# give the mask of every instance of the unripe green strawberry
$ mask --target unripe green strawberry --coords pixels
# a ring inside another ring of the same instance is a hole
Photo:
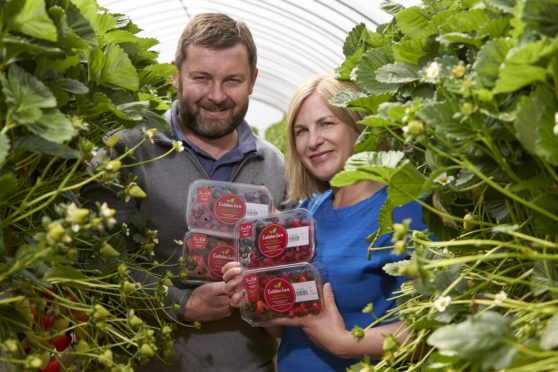
[[[134,315],[129,319],[129,323],[132,328],[135,329],[139,328],[143,323],[143,320],[138,317],[139,316]]]
[[[170,334],[172,331],[171,327],[170,327],[166,325],[164,326],[163,326],[161,330],[162,334],[167,335],[165,334]]]
[[[397,341],[392,335],[388,334],[386,335],[384,335],[383,346],[383,350],[386,351],[393,350],[397,345]]]
[[[111,314],[105,307],[100,304],[96,304],[95,306],[94,304],[94,310],[92,315],[95,320],[101,320],[106,318],[110,316]]]
[[[48,228],[47,239],[53,241],[53,242],[57,242],[61,241],[65,234],[65,229],[61,224],[57,223],[51,223]]]
[[[129,294],[135,291],[136,290],[136,286],[128,281],[124,281],[123,283],[122,281],[121,287],[122,291],[126,294]]]
[[[4,341],[2,345],[5,350],[11,353],[15,353],[18,349],[18,343],[16,340],[12,339],[7,339],[9,340]]]
[[[459,78],[463,76],[466,70],[465,66],[464,65],[460,63],[452,69],[452,75]]]
[[[404,240],[397,240],[394,244],[394,250],[395,254],[401,254],[405,252],[406,244]]]
[[[87,209],[74,207],[76,208],[69,208],[68,214],[66,219],[73,224],[77,224],[79,225],[83,224],[89,215],[91,210]]]
[[[145,343],[141,345],[140,349],[140,353],[145,356],[148,357],[152,357],[154,356],[154,352],[152,348],[149,344]]]
[[[155,244],[153,243],[147,243],[142,245],[142,249],[146,251],[146,253],[151,253],[154,249],[155,248]]]
[[[82,339],[83,340],[78,341],[78,342],[75,347],[75,350],[80,353],[88,353],[90,348],[86,341]]]
[[[108,146],[107,147],[111,148],[113,147],[119,142],[120,138],[118,135],[113,135],[108,137],[107,136],[104,140],[105,144]]]
[[[466,116],[470,116],[474,111],[474,107],[471,103],[467,102],[463,104],[463,105],[461,108],[461,113]]]
[[[421,134],[424,130],[424,125],[421,121],[417,120],[411,120],[408,124],[406,128],[408,133],[415,136]]]
[[[101,247],[99,251],[102,257],[106,258],[115,257],[120,255],[120,253],[116,250],[109,244],[106,242],[104,242],[102,247]]]
[[[66,318],[57,318],[55,321],[54,326],[57,330],[62,331],[68,328],[70,324],[68,319]]]
[[[364,337],[364,330],[360,327],[355,325],[352,330],[351,333],[355,339],[360,340]]]
[[[26,357],[25,364],[26,368],[38,369],[42,367],[43,363],[42,359],[37,355],[30,355]]]
[[[147,195],[146,194],[137,184],[132,184],[127,190],[127,194],[135,198],[146,198]]]
[[[470,231],[474,229],[477,225],[477,224],[475,221],[476,218],[475,215],[468,213],[463,217],[463,227],[465,231]]]
[[[122,165],[121,161],[119,160],[113,160],[109,162],[108,163],[106,166],[106,170],[110,171],[115,172],[119,171]]]
[[[97,360],[106,367],[108,368],[112,367],[113,363],[113,355],[110,349],[107,349],[101,354],[97,357]]]

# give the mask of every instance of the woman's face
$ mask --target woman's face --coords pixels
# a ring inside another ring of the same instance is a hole
[[[293,130],[297,153],[306,169],[320,180],[329,182],[333,176],[343,169],[345,162],[353,153],[353,147],[359,135],[356,129],[337,118],[317,94],[312,94],[305,99],[294,121]]]

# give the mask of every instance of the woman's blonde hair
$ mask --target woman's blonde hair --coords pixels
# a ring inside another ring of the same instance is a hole
[[[356,85],[350,82],[337,80],[332,76],[314,76],[304,83],[295,93],[291,101],[288,112],[287,117],[286,164],[286,175],[289,186],[288,198],[290,202],[297,202],[302,199],[309,197],[314,193],[319,193],[325,191],[330,187],[328,182],[320,180],[310,173],[304,166],[296,150],[296,145],[294,131],[295,120],[304,101],[312,94],[317,94],[337,118],[361,133],[364,127],[357,123],[367,115],[363,112],[359,112],[346,108],[334,106],[329,103],[330,99],[339,93],[346,90],[361,91]]]

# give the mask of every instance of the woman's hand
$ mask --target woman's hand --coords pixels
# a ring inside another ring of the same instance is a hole
[[[230,306],[236,308],[240,308],[242,301],[244,292],[241,289],[241,276],[242,270],[239,262],[233,261],[234,262],[229,262],[223,266],[222,270],[223,274],[223,280],[225,283],[225,292],[229,295]]]

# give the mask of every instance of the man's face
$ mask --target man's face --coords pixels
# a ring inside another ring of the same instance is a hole
[[[187,57],[179,68],[180,72],[173,77],[173,83],[179,94],[179,115],[181,123],[197,135],[211,139],[219,138],[231,133],[242,123],[248,108],[249,96],[252,92],[258,70],[251,71],[249,66],[248,53],[245,45],[239,43],[230,48],[219,50],[214,50],[199,46],[189,45],[187,51]]]

